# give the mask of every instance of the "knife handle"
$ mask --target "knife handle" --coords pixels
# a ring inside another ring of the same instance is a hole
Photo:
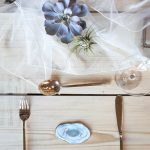
[[[123,150],[123,137],[124,136],[120,135],[120,150]]]

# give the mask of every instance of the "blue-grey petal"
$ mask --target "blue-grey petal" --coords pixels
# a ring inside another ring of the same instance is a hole
[[[65,5],[65,7],[69,7],[70,0],[63,0]]]
[[[59,14],[55,12],[45,12],[44,15],[47,20],[53,20],[58,18],[59,16]]]
[[[83,30],[81,26],[75,23],[71,22],[69,25],[69,27],[72,33],[76,36],[82,35],[81,34]]]
[[[61,24],[57,32],[57,36],[60,37],[62,37],[68,34],[68,28],[65,24]]]
[[[76,0],[59,0],[59,2],[63,2],[63,3],[65,7],[66,8],[70,7],[78,1]]]
[[[80,17],[86,16],[89,11],[88,6],[86,4],[82,4],[84,5],[81,5],[81,12],[77,15]]]
[[[65,8],[67,8],[69,6],[70,0],[60,0],[58,1],[63,3]]]
[[[75,4],[76,4],[77,0],[70,0],[69,7],[70,7]]]
[[[77,23],[82,27],[83,31],[86,27],[86,22],[84,20],[81,20]]]
[[[67,44],[72,42],[73,40],[73,34],[70,32],[68,32],[68,34],[62,37],[61,36],[61,40],[62,42]]]
[[[47,1],[43,4],[42,11],[45,12],[53,11],[54,5],[52,2],[48,1]]]
[[[45,26],[48,26],[50,24],[54,24],[55,22],[55,20],[45,20]]]
[[[72,21],[76,23],[80,21],[80,18],[77,16],[72,16],[71,18],[71,22]]]
[[[55,23],[55,22],[50,20],[46,20],[45,23],[45,29],[47,33],[47,34],[51,35],[55,35],[57,32],[60,26],[60,24],[59,23]]]
[[[65,9],[63,3],[62,2],[58,2],[54,4],[54,11],[57,13],[63,13],[64,9]]]
[[[72,7],[72,9],[73,15],[77,15],[81,13],[81,8],[79,4],[74,4]]]

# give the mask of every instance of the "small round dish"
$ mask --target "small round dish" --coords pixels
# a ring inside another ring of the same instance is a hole
[[[79,144],[83,143],[89,139],[91,134],[89,129],[84,125],[80,123],[70,123],[72,124],[67,123],[65,124],[61,124],[57,126],[56,131],[56,137],[60,139],[65,141],[70,144]]]

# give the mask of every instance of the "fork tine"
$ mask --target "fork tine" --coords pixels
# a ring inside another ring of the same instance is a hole
[[[23,108],[23,100],[20,100],[20,104],[19,107],[21,111]]]
[[[26,101],[27,110],[28,109],[30,109],[29,101],[28,97],[25,97]]]
[[[28,101],[25,97],[25,109],[29,110],[29,106]]]
[[[24,110],[26,110],[26,100],[24,98],[23,102],[24,106]]]
[[[20,99],[19,105],[19,109],[21,109],[21,101]]]
[[[23,98],[22,103],[22,107],[24,111],[25,108],[25,100]]]
[[[29,106],[28,101],[26,96],[25,98],[20,100],[20,102],[19,109],[22,110],[29,110]]]

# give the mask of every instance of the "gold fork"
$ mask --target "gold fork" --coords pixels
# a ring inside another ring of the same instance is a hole
[[[29,104],[26,96],[24,99],[20,100],[19,113],[20,119],[22,120],[23,124],[23,150],[26,150],[26,137],[25,128],[25,124],[26,120],[30,117],[30,109]]]

